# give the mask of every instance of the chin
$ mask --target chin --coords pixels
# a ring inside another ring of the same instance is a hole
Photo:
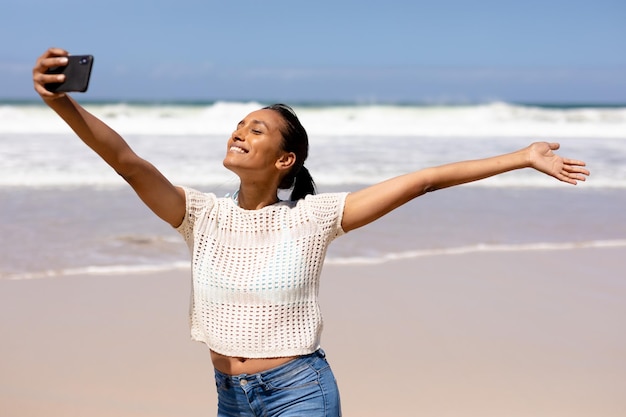
[[[233,161],[228,158],[228,155],[223,161],[223,166],[227,169],[231,171],[237,175],[239,164],[233,163]]]
[[[224,167],[230,170],[231,170],[232,164],[228,160],[227,156],[223,161],[222,163]]]

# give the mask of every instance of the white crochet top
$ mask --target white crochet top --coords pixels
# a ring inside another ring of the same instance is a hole
[[[346,193],[331,193],[308,196],[296,202],[282,201],[258,210],[241,209],[232,198],[218,198],[213,194],[206,194],[186,187],[186,214],[182,224],[177,229],[188,244],[192,257],[192,289],[190,309],[191,339],[206,343],[213,351],[229,356],[251,358],[285,357],[312,353],[320,347],[322,319],[318,302],[319,279],[328,245],[333,239],[343,234],[341,223]]]

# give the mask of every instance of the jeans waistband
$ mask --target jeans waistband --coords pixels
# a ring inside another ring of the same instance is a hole
[[[215,376],[216,380],[221,381],[227,384],[238,385],[246,385],[250,384],[250,387],[257,385],[265,386],[264,381],[268,381],[272,379],[289,373],[305,365],[313,364],[317,360],[320,358],[325,358],[325,353],[321,348],[310,354],[301,356],[279,366],[268,370],[253,374],[228,375],[215,369]]]

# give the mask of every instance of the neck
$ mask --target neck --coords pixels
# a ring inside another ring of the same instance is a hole
[[[240,186],[237,196],[238,205],[242,208],[248,210],[256,210],[274,204],[279,201],[277,194],[277,188],[271,187],[264,188],[257,185],[246,185],[242,183]]]

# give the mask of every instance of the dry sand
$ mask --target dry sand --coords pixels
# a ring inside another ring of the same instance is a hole
[[[323,343],[340,385],[344,416],[515,417],[621,417],[626,416],[626,248],[606,248],[540,252],[488,253],[423,258],[372,265],[327,265],[322,282],[322,301],[326,324]],[[189,279],[187,270],[169,273],[122,276],[87,276],[0,282],[0,417],[100,417],[216,416],[216,399],[207,347],[189,339],[187,319]]]

